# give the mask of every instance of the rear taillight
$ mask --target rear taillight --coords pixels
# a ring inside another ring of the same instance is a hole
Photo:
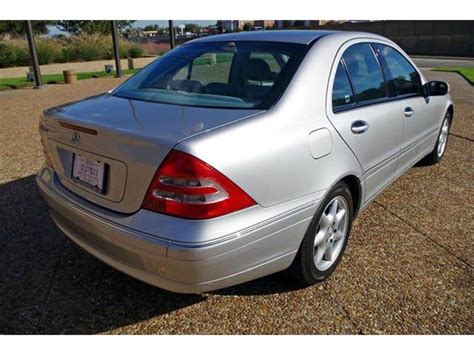
[[[208,164],[191,155],[173,149],[159,167],[149,187],[143,204],[143,208],[162,213],[188,219],[206,219],[220,216],[255,205],[255,201],[230,180]]]

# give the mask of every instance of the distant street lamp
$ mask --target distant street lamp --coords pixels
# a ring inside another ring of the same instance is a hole
[[[116,21],[112,20],[111,22],[112,34],[114,53],[116,68],[116,77],[121,77],[122,75],[121,64],[120,60],[119,47],[117,31]]]
[[[175,46],[175,40],[174,25],[172,20],[169,20],[169,28],[170,46],[172,50]]]
[[[27,35],[29,48],[30,52],[30,56],[32,64],[34,75],[36,86],[33,88],[38,89],[39,89],[44,87],[42,81],[39,65],[38,57],[37,55],[32,26],[31,21],[26,21]]]

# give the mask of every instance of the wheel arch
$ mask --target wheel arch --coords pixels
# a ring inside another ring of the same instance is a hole
[[[353,201],[353,214],[354,218],[356,217],[359,211],[361,206],[362,194],[362,190],[361,183],[359,179],[359,178],[354,175],[348,175],[344,177],[339,181],[342,181],[348,185]]]
[[[452,103],[448,106],[447,111],[450,113],[451,117],[451,124],[454,117],[454,105]]]

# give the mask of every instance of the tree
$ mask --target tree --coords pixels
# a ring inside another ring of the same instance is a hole
[[[246,22],[243,27],[243,31],[250,31],[251,27],[252,29],[252,24],[250,22]]]
[[[68,20],[66,21],[58,21],[57,25],[60,30],[75,35],[81,34],[92,35],[96,34],[101,35],[107,35],[111,33],[111,21],[103,20]],[[127,21],[124,20],[120,21],[116,21],[118,30],[120,33],[123,32],[132,25],[136,21]]]
[[[160,25],[155,24],[153,25],[148,25],[143,28],[144,31],[158,31],[160,27],[158,26]]]
[[[302,20],[298,20],[294,21],[294,22],[292,26],[294,28],[304,28],[305,26],[305,22]]]
[[[216,25],[218,33],[223,33],[224,30],[222,21],[220,20],[219,19],[216,23]]]
[[[199,31],[199,25],[198,25],[194,23],[188,23],[186,24],[185,25],[184,32],[190,32],[195,33]]]
[[[170,28],[166,27],[161,28],[161,27],[157,30],[159,35],[167,35],[169,33],[169,29]]]
[[[0,37],[4,34],[8,34],[14,36],[26,36],[26,21],[8,21],[2,20],[0,23]],[[35,34],[44,34],[48,33],[47,25],[53,25],[55,21],[32,21],[33,30]]]
[[[135,39],[140,37],[142,32],[143,31],[139,28],[129,27],[122,31],[122,36],[126,39]]]

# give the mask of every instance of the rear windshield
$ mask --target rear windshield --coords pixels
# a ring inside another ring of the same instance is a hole
[[[236,42],[206,42],[185,44],[175,49],[151,64],[113,91],[113,95],[125,98],[172,104],[221,108],[245,108],[252,109],[259,108],[266,109],[273,105],[286,88],[307,50],[307,45],[286,43],[264,42],[234,41]]]

